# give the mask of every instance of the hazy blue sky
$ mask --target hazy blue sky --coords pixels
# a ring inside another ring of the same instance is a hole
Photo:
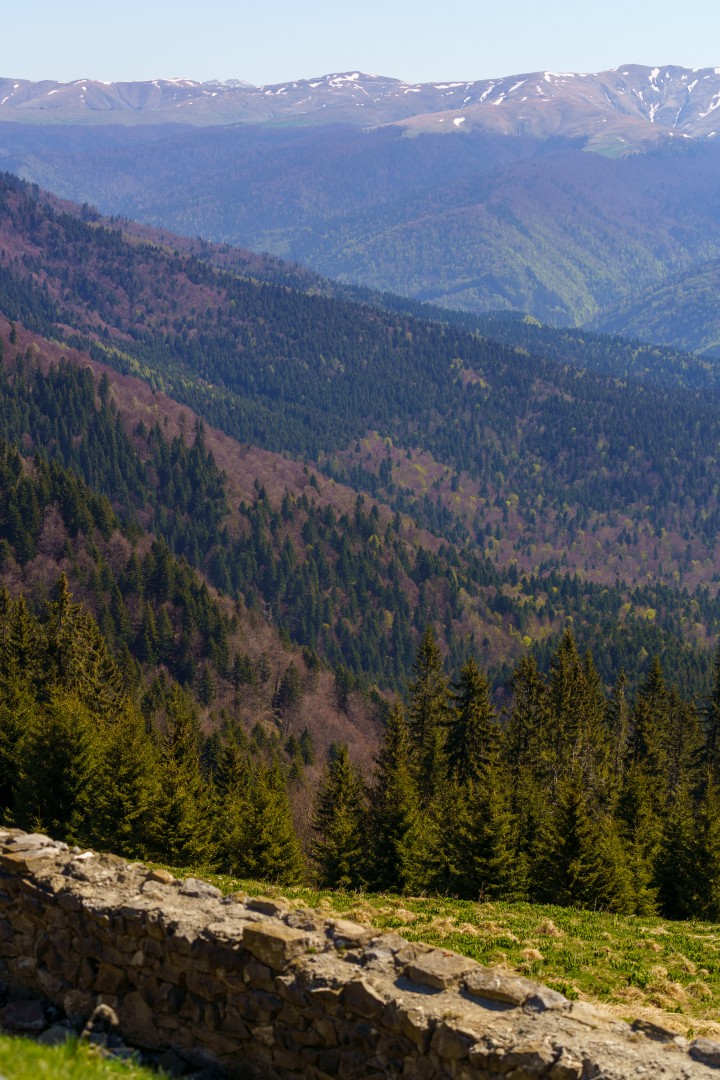
[[[434,3],[423,0],[268,0],[176,0],[162,4],[153,0],[123,0],[111,6],[90,0],[36,0],[32,4],[3,3],[0,75],[36,79],[70,80],[82,77],[111,81],[183,76],[199,80],[234,77],[257,83],[287,81],[334,71],[359,70],[412,80],[473,79],[541,69],[595,71],[628,63],[720,66],[720,4],[715,0],[657,0],[652,4],[614,0],[586,2],[575,0],[446,0]]]

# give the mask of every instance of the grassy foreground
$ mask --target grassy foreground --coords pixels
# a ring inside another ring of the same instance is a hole
[[[132,1064],[103,1058],[94,1047],[74,1041],[55,1047],[47,1047],[18,1036],[0,1036],[0,1072],[6,1080],[37,1080],[42,1077],[51,1080],[116,1080],[120,1078],[127,1080],[158,1080],[159,1074]]]
[[[490,966],[500,966],[542,981],[570,998],[600,1002],[625,1020],[643,1018],[688,1036],[705,1035],[720,1039],[720,925],[697,922],[674,922],[651,916],[630,916],[523,903],[461,901],[450,898],[412,898],[381,894],[343,893],[295,887],[283,889],[266,884],[195,871],[227,893],[243,889],[252,895],[283,896],[294,906],[317,907],[357,921],[460,952]],[[186,877],[189,871],[174,869],[175,874]]]

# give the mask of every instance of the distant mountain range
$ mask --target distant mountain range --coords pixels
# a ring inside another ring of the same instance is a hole
[[[613,71],[587,75],[544,72],[486,81],[412,84],[353,72],[267,87],[184,80],[105,84],[79,80],[69,84],[0,79],[0,167],[73,201],[179,234],[271,253],[340,282],[382,290],[470,312],[517,310],[557,325],[606,329],[713,355],[720,351],[710,268],[720,260],[720,139],[720,70],[625,65]],[[688,278],[700,273],[702,289],[692,291],[692,315],[688,310]]]
[[[690,69],[671,65],[653,68],[631,64],[596,74],[533,72],[489,80],[424,83],[414,84],[355,71],[260,87],[237,80],[202,82],[180,79],[109,83],[80,79],[70,83],[0,79],[0,118],[25,122],[55,120],[86,122],[168,122],[201,125],[245,122],[346,123],[364,126],[398,122],[412,131],[431,130],[466,131],[471,129],[544,138],[556,135],[587,138],[593,147],[621,149],[670,137],[715,138],[720,120],[720,68]]]

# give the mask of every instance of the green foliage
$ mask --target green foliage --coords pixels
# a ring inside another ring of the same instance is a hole
[[[317,796],[313,824],[315,838],[312,848],[312,855],[317,865],[320,879],[325,885],[334,888],[357,888],[363,884],[366,846],[365,812],[361,782],[349,758],[346,746],[342,745],[334,748],[326,767]]]
[[[98,1054],[96,1048],[90,1044],[71,1039],[60,1047],[46,1047],[23,1037],[3,1035],[0,1039],[0,1067],[5,1075],[15,1080],[36,1080],[41,1077],[51,1080],[122,1080],[152,1080],[157,1074],[153,1071],[140,1065],[138,1061],[117,1060]]]

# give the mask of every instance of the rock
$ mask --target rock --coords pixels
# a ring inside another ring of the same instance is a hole
[[[572,1019],[592,1029],[599,1030],[624,1029],[629,1032],[629,1026],[618,1020],[603,1009],[586,1002],[576,1001],[570,1004],[568,1014]]]
[[[712,1067],[720,1067],[720,1044],[705,1038],[696,1038],[691,1044],[689,1053],[694,1060]]]
[[[450,1020],[441,1022],[436,1028],[433,1034],[430,1045],[432,1049],[443,1059],[455,1061],[468,1057],[470,1050],[478,1040],[478,1032],[466,1027],[462,1023]]]
[[[362,1017],[369,1018],[381,1015],[385,1007],[385,999],[374,987],[364,980],[354,980],[347,985],[342,994],[342,1001],[346,1008],[353,1013]]]
[[[182,1077],[192,1072],[192,1066],[181,1056],[171,1049],[167,1051],[158,1058],[157,1065],[164,1073],[174,1077]]]
[[[12,1001],[2,1010],[2,1026],[9,1031],[25,1034],[38,1034],[44,1031],[48,1025],[42,1004],[38,1000]]]
[[[306,952],[311,943],[309,935],[303,931],[279,923],[264,922],[244,927],[242,940],[244,945],[255,957],[275,970],[282,970],[293,960]]]
[[[147,881],[157,882],[161,884],[170,885],[174,884],[177,879],[168,871],[162,868],[158,868],[150,871],[147,876]]]
[[[61,1045],[70,1039],[75,1037],[76,1033],[72,1028],[61,1024],[54,1024],[38,1036],[36,1041],[41,1044],[48,1046],[54,1046]]]
[[[530,980],[518,976],[514,976],[497,969],[476,966],[474,970],[467,975],[464,981],[465,988],[470,995],[516,1006],[520,1006],[546,988]]]
[[[248,910],[258,912],[264,915],[271,916],[279,916],[288,911],[289,907],[288,902],[265,897],[247,899],[246,906]]]
[[[81,1026],[92,1013],[95,1006],[95,1000],[94,995],[88,992],[73,989],[67,992],[63,995],[62,1002],[65,1013],[72,1024]]]
[[[548,1080],[580,1080],[583,1074],[583,1063],[576,1057],[571,1054],[567,1049],[563,1049],[557,1059],[546,1074]]]
[[[460,980],[474,969],[477,965],[473,959],[437,949],[418,958],[409,964],[406,969],[407,977],[413,981],[439,990],[443,990],[459,984]]]
[[[677,1033],[646,1020],[637,1019],[630,1025],[632,1031],[641,1033],[647,1037],[656,1041],[667,1043],[674,1042]]]
[[[330,918],[325,923],[330,936],[338,946],[362,946],[375,937],[375,932],[372,928],[347,920]]]
[[[569,1000],[559,993],[543,985],[538,985],[537,989],[526,998],[523,1004],[524,1011],[529,1013],[568,1009],[571,1006]]]
[[[139,992],[133,991],[125,995],[120,1010],[120,1023],[122,1036],[131,1042],[146,1049],[152,1050],[161,1049],[162,1045],[153,1017],[153,1012]]]
[[[199,898],[207,898],[222,899],[222,894],[221,890],[210,884],[195,878],[190,877],[185,880],[180,889],[180,893],[184,896]]]

